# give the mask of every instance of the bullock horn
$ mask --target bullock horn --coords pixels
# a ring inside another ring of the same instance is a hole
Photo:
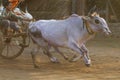
[[[26,13],[28,13],[28,10],[26,5],[25,12]]]
[[[92,9],[91,8],[88,14],[88,16],[89,16],[97,10],[96,4]]]

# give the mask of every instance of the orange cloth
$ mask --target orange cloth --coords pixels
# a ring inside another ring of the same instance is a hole
[[[8,6],[9,10],[12,10],[18,5],[19,1],[20,0],[9,0],[9,2],[10,2]]]

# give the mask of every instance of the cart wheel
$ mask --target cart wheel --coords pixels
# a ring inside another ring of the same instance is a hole
[[[21,55],[21,54],[24,50],[25,47],[21,45],[24,44],[25,44],[25,38],[21,36],[8,38],[7,37],[3,37],[5,36],[1,33],[0,34],[0,56],[5,59],[13,59]]]

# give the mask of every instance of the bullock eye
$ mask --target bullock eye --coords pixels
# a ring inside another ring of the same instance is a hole
[[[95,21],[96,24],[99,24],[100,22],[97,18]]]

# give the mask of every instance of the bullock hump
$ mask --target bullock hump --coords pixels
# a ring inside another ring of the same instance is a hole
[[[76,14],[72,14],[71,17],[78,17],[80,16]]]

